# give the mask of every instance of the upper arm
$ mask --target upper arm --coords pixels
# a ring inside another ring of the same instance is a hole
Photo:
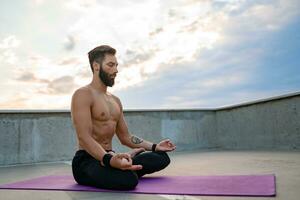
[[[85,89],[79,89],[72,95],[71,112],[72,120],[76,131],[79,142],[83,139],[90,136],[91,135],[93,126],[92,125],[91,109],[92,100],[91,95],[89,91]]]
[[[122,143],[124,144],[129,139],[130,135],[124,116],[123,112],[123,108],[120,100],[118,99],[120,98],[115,97],[116,100],[120,107],[121,113],[120,111],[120,116],[117,123],[116,132],[117,136],[121,142]]]

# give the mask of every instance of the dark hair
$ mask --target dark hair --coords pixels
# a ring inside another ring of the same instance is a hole
[[[94,61],[98,62],[101,66],[106,54],[116,55],[116,50],[113,48],[107,45],[102,45],[93,49],[88,53],[89,61],[92,72],[94,72],[93,66],[92,66]]]

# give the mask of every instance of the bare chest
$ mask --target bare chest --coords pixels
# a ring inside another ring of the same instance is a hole
[[[111,120],[116,121],[119,119],[121,111],[119,105],[113,97],[112,97],[101,95],[95,97],[93,106],[92,107],[92,118],[97,121],[107,121]]]

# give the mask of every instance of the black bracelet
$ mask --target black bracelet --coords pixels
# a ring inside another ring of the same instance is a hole
[[[152,148],[152,152],[154,152],[156,148],[157,144],[153,143]]]
[[[111,154],[107,153],[103,156],[102,162],[103,160],[103,164],[106,166],[104,167],[111,167],[110,162],[110,161],[113,156]]]

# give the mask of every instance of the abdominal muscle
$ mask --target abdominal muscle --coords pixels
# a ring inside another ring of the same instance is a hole
[[[104,150],[113,150],[112,145],[112,139],[115,133],[116,127],[116,122],[112,120],[104,121],[106,122],[100,121],[93,120],[93,131],[91,136],[92,136],[95,141],[97,141],[97,143],[101,145]],[[80,145],[79,148],[79,149],[83,149]]]

